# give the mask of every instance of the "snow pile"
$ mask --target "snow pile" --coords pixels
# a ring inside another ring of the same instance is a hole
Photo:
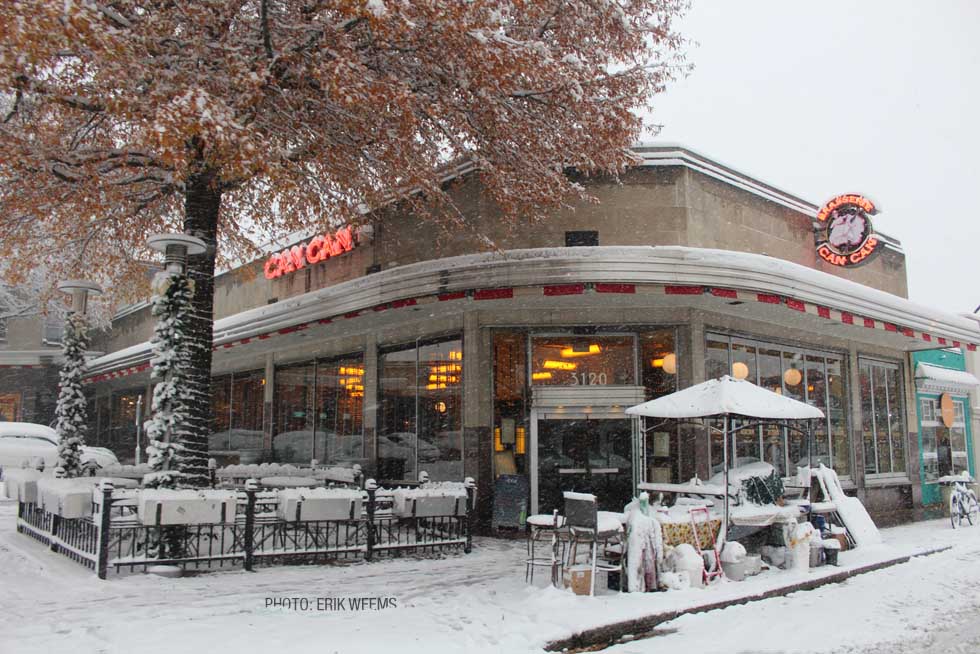
[[[148,464],[133,465],[123,464],[116,464],[105,467],[101,470],[102,476],[111,477],[137,479],[141,479],[146,475],[153,471]]]
[[[42,473],[34,469],[25,468],[21,469],[15,468],[5,468],[3,471],[3,478],[5,483],[6,495],[9,499],[26,503],[37,503],[37,482],[43,477]]]
[[[813,472],[820,480],[821,486],[827,496],[834,502],[839,516],[855,541],[859,546],[875,545],[882,542],[880,533],[862,503],[856,498],[847,496],[842,489],[838,476],[835,471],[821,464]]]
[[[743,560],[746,556],[746,549],[742,544],[735,541],[729,541],[724,544],[721,554],[721,561],[724,563],[737,563]]]
[[[64,478],[54,478],[46,477],[37,481],[38,504],[45,511],[67,519],[74,519],[92,516],[93,510],[93,484],[87,480]]]
[[[233,521],[236,515],[237,501],[237,492],[222,490],[176,490],[159,488],[140,490],[137,500],[137,512],[142,525],[176,525],[213,524]]]
[[[360,519],[362,512],[363,495],[360,490],[316,488],[297,488],[277,491],[277,514],[280,519],[291,521],[315,521]]]
[[[774,470],[773,465],[761,461],[757,461],[729,470],[728,476],[730,485],[735,486],[739,485],[744,481],[751,478],[767,478],[773,474]],[[711,477],[706,484],[711,485],[724,486],[725,478],[724,472],[720,472]]]
[[[393,514],[403,517],[427,517],[464,515],[466,511],[467,493],[463,486],[435,484],[431,484],[419,488],[409,489],[400,488],[392,491],[393,506],[392,510]]]
[[[704,559],[690,544],[683,543],[673,548],[667,556],[668,564],[667,568],[676,573],[686,574],[690,581],[691,586],[699,587],[703,585]]]
[[[958,482],[963,483],[973,483],[974,479],[967,471],[961,471],[960,473],[953,475],[948,475],[938,478],[937,482],[942,484],[944,483],[949,484]]]

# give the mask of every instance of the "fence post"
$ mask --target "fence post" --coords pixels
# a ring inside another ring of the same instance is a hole
[[[468,477],[464,480],[467,496],[467,509],[465,521],[466,539],[464,547],[464,553],[470,553],[472,549],[472,538],[475,501],[476,483],[472,477]]]
[[[99,524],[97,540],[97,556],[96,571],[99,579],[103,580],[107,579],[111,517],[112,494],[114,489],[114,484],[109,480],[101,480],[98,490],[102,493],[101,511],[99,518]]]
[[[371,561],[373,557],[373,552],[375,544],[375,526],[374,522],[375,514],[375,502],[377,486],[376,481],[372,478],[365,481],[365,489],[368,495],[367,506],[367,543],[365,557],[365,561]]]
[[[51,527],[49,539],[49,549],[54,552],[58,552],[57,542],[58,532],[60,524],[60,516],[57,513],[51,514]],[[46,509],[42,509],[46,512]]]
[[[245,552],[244,567],[246,571],[252,571],[254,560],[254,537],[255,515],[256,497],[260,483],[255,479],[248,479],[245,483],[245,490],[247,501],[246,505],[245,524],[244,542]]]

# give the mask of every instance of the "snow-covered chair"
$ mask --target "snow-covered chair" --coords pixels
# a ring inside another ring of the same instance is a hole
[[[590,596],[594,595],[597,570],[622,572],[622,556],[620,564],[614,565],[598,561],[599,548],[607,545],[614,540],[621,541],[624,532],[622,522],[611,514],[599,512],[595,495],[582,493],[564,492],[564,512],[569,535],[569,541],[567,569],[576,564],[579,543],[588,544],[591,571],[590,588]]]

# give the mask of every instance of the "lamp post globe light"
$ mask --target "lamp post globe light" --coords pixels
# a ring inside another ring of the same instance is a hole
[[[165,255],[165,269],[173,273],[182,274],[186,273],[187,257],[191,255],[203,254],[206,250],[206,243],[202,240],[187,234],[177,233],[170,234],[158,234],[150,236],[147,240],[148,247]]]
[[[87,403],[82,386],[88,340],[87,315],[88,296],[102,294],[102,288],[91,280],[66,280],[56,285],[59,290],[71,296],[71,308],[66,319],[62,342],[63,362],[60,374],[59,395],[55,413],[56,427],[59,437],[56,475],[63,477],[78,477],[85,472],[81,460],[81,449],[84,444],[87,427]]]

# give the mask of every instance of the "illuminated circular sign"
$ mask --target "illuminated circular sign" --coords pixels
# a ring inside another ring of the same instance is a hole
[[[870,216],[877,213],[875,206],[868,198],[854,194],[836,196],[824,205],[817,214],[816,239],[817,254],[823,260],[833,265],[844,267],[854,267],[869,263],[878,253],[881,246],[880,240],[874,231]]]

